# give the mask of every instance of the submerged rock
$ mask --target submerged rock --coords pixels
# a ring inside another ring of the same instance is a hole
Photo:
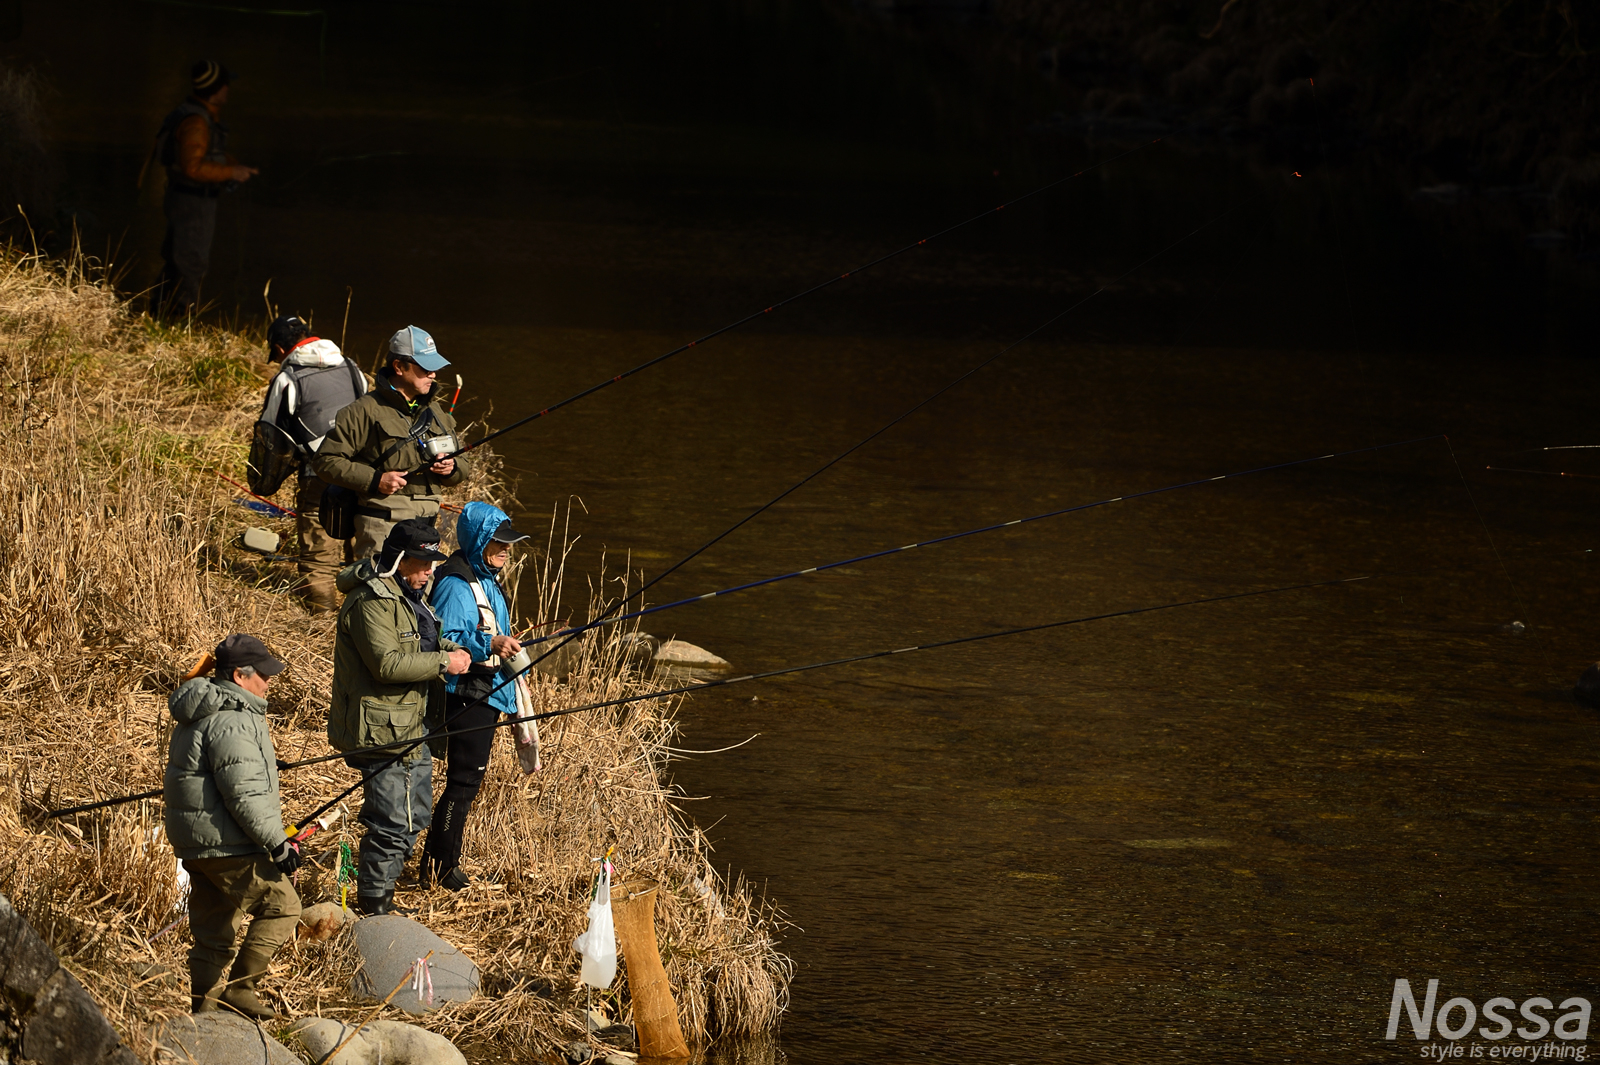
[[[573,1041],[562,1048],[562,1054],[564,1059],[573,1065],[581,1065],[593,1058],[593,1053],[588,1044],[582,1041]]]
[[[353,1027],[331,1019],[307,1018],[293,1025],[289,1032],[301,1043],[313,1060],[324,1065],[466,1065],[466,1060],[459,1050],[444,1036],[417,1026],[399,1022],[376,1020],[357,1031]],[[353,1032],[354,1036],[331,1059],[326,1056]]]
[[[399,983],[416,961],[433,951],[429,964],[433,988],[433,1002],[429,1005],[415,993],[409,979],[392,1000],[391,1004],[413,1014],[421,1014],[437,1008],[446,1002],[470,1000],[477,992],[481,981],[477,966],[456,948],[416,921],[397,915],[384,915],[361,919],[354,925],[354,943],[363,963],[351,987],[357,994],[380,1001]]]
[[[157,1034],[158,1047],[155,1060],[190,1065],[301,1065],[298,1058],[253,1021],[229,1012],[216,1011],[196,1015],[175,1017],[165,1023]]]
[[[722,668],[731,665],[728,661],[700,647],[680,640],[673,639],[661,644],[654,657],[656,662],[672,665],[694,666],[701,668]]]

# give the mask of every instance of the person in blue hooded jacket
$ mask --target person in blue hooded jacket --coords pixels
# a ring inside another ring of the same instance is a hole
[[[436,570],[431,602],[444,635],[469,653],[473,663],[465,674],[448,678],[445,720],[450,731],[479,730],[447,737],[447,782],[437,803],[423,854],[423,880],[459,892],[470,880],[459,864],[465,823],[488,766],[495,729],[484,728],[518,712],[516,684],[501,684],[500,662],[523,649],[511,631],[508,604],[499,576],[509,559],[512,545],[529,537],[515,529],[505,512],[485,502],[468,502],[455,527],[460,548]]]

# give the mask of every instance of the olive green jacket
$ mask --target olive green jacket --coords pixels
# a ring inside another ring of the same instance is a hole
[[[265,717],[267,701],[230,681],[200,677],[184,683],[169,696],[169,712],[177,724],[170,738],[168,760],[164,777],[164,820],[167,836],[179,859],[219,858],[270,852],[285,840],[275,753]]]
[[[358,507],[395,522],[415,517],[433,517],[438,513],[442,486],[453,486],[465,480],[471,468],[466,457],[456,457],[453,473],[442,478],[428,472],[410,479],[395,495],[379,495],[378,483],[384,471],[412,471],[424,465],[424,454],[415,439],[409,439],[424,410],[431,412],[431,421],[416,435],[427,438],[455,432],[456,422],[436,396],[441,387],[435,384],[435,399],[412,406],[394,386],[389,371],[381,371],[372,390],[338,412],[334,426],[320,446],[313,463],[319,478],[358,493]],[[399,442],[400,446],[385,458],[381,457]]]
[[[356,748],[423,738],[430,723],[442,722],[448,652],[462,648],[440,635],[438,652],[422,652],[413,608],[394,577],[379,576],[373,559],[366,559],[340,572],[336,586],[345,597],[337,619],[331,705],[328,726],[329,743],[337,750],[348,751]],[[405,756],[408,763],[429,758],[429,748],[422,744]],[[404,748],[362,756],[371,759],[386,759]],[[431,611],[424,598],[420,607]]]

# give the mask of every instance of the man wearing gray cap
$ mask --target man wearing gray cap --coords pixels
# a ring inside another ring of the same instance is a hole
[[[302,904],[288,876],[300,865],[299,845],[289,839],[282,820],[276,757],[265,717],[267,685],[284,667],[258,639],[234,633],[214,649],[215,673],[186,681],[169,696],[169,711],[175,722],[164,779],[164,820],[168,839],[190,875],[189,917],[194,944],[188,955],[193,1012],[215,1011],[221,1003],[249,1017],[270,1018],[275,1013],[258,998],[255,988],[277,950],[293,935]],[[252,919],[235,958],[234,940],[246,914]],[[222,982],[232,960],[230,979]]]
[[[435,394],[436,373],[451,364],[438,351],[432,336],[410,325],[391,336],[387,365],[378,372],[374,389],[339,412],[313,463],[321,480],[355,493],[355,558],[375,556],[395,522],[417,517],[433,520],[439,513],[442,487],[460,484],[470,472],[466,459],[451,457],[459,447],[455,420]],[[413,479],[407,473],[420,469],[424,471]]]

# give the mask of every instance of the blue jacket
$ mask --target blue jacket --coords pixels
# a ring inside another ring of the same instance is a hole
[[[480,612],[468,581],[474,579],[483,588],[501,634],[511,634],[508,606],[496,572],[483,562],[483,554],[495,530],[509,518],[502,510],[484,502],[467,502],[456,524],[456,536],[461,548],[437,569],[431,602],[441,622],[442,634],[469,652],[475,665],[467,675],[447,677],[447,690],[475,699],[502,680],[495,668],[476,665],[491,656],[490,634],[480,631]],[[505,714],[516,714],[515,686],[506,685],[489,697],[489,704]]]

